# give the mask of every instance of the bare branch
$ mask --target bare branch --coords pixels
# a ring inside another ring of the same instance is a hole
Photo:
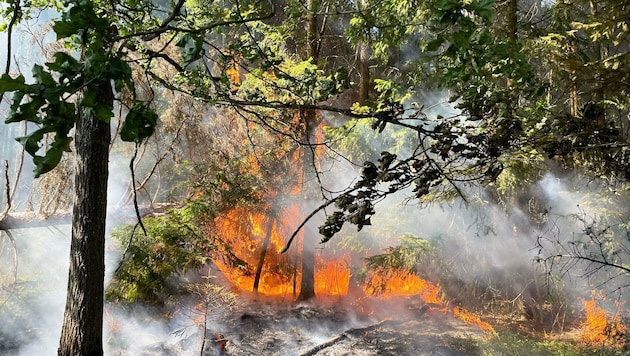
[[[15,25],[21,13],[21,0],[15,0],[14,3],[13,13],[10,21],[7,27],[7,39],[6,60],[6,64],[4,73],[9,74],[11,64],[12,44],[12,32]]]
[[[9,165],[7,160],[5,160],[5,184],[6,204],[4,209],[0,215],[0,221],[4,219],[7,215],[11,207],[11,196],[10,192],[9,173]]]

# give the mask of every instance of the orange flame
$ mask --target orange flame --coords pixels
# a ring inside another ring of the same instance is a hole
[[[439,288],[433,284],[409,272],[393,270],[380,270],[369,274],[366,285],[364,289],[367,294],[375,295],[385,297],[407,296],[418,295],[427,303],[442,304]]]
[[[241,209],[233,209],[215,220],[219,235],[225,244],[229,246],[229,252],[243,260],[248,266],[232,266],[223,259],[215,257],[215,263],[220,270],[238,291],[253,291],[255,276],[254,268],[260,263],[265,239],[270,239],[264,254],[263,267],[258,286],[257,293],[261,295],[272,296],[287,296],[299,293],[299,288],[301,277],[301,270],[296,264],[295,255],[289,253],[280,255],[285,243],[283,236],[287,236],[294,227],[294,222],[298,220],[298,210],[296,206],[284,211],[277,217],[266,217],[263,213],[246,211]],[[325,258],[318,255],[315,268],[315,294],[325,296],[347,295],[350,272],[344,257],[338,258]],[[219,251],[219,256],[227,251]]]
[[[468,324],[475,325],[479,327],[482,330],[486,332],[494,332],[494,328],[489,324],[481,320],[481,319],[464,308],[460,307],[454,307],[453,310],[454,315],[460,319]]]
[[[289,254],[280,254],[285,242],[282,236],[288,228],[283,228],[283,222],[277,223],[270,229],[268,225],[272,221],[260,213],[250,213],[234,209],[215,221],[225,242],[230,246],[232,253],[238,256],[250,266],[255,266],[260,262],[262,246],[268,230],[271,232],[269,244],[265,253],[263,267],[257,291],[258,294],[268,296],[287,296],[299,293],[299,288],[301,277],[301,269],[296,266],[293,257]],[[347,295],[350,273],[345,258],[325,258],[318,256],[315,269],[315,294],[323,296]],[[255,276],[253,271],[232,266],[222,259],[215,259],[216,265],[237,291],[253,291]],[[291,219],[293,214],[283,214],[283,219]]]
[[[316,260],[315,285],[315,291],[316,295],[342,296],[347,295],[350,277],[350,269],[348,268],[344,258],[328,260],[327,261],[320,257]]]
[[[265,239],[269,240],[257,291],[259,295],[283,297],[298,295],[301,278],[301,269],[296,265],[297,261],[295,255],[278,253],[286,244],[283,236],[287,236],[298,217],[298,207],[293,207],[277,217],[267,217],[261,212],[253,212],[242,209],[233,209],[215,220],[218,232],[232,253],[242,259],[249,267],[231,265],[219,258],[215,259],[215,263],[224,275],[233,285],[236,291],[247,292],[253,291],[255,274],[251,267],[259,264]],[[408,271],[382,268],[369,272],[363,289],[366,294],[382,298],[419,296],[422,300],[446,311],[446,306],[441,297],[441,290],[434,284]],[[321,297],[332,296],[344,296],[348,294],[350,280],[349,255],[338,256],[324,255],[320,253],[316,257],[315,276],[315,294]],[[493,327],[465,309],[457,306],[453,311],[454,315],[468,324],[475,325],[485,332],[494,332]]]
[[[594,293],[589,301],[583,301],[586,319],[581,328],[582,331],[581,340],[587,344],[593,346],[602,346],[623,347],[625,343],[622,337],[626,331],[624,325],[620,323],[620,319],[619,315],[611,315],[605,310],[597,304]],[[598,299],[605,299],[600,295]]]

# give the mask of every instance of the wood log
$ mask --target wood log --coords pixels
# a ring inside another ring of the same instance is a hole
[[[9,213],[4,218],[0,220],[0,231],[5,231],[15,229],[35,228],[59,225],[66,225],[71,224],[71,218],[72,212],[69,210],[46,216],[32,212]],[[115,221],[123,221],[128,220],[127,223],[135,223],[136,215],[133,207],[126,207],[124,208],[111,208],[108,212],[108,220],[112,219]],[[163,203],[139,208],[142,217],[153,216],[158,216],[167,212],[168,210],[181,207],[181,204],[167,203]]]
[[[320,351],[333,345],[347,338],[353,337],[357,337],[368,332],[376,329],[380,327],[387,322],[392,322],[386,319],[379,322],[366,327],[360,328],[355,328],[349,329],[345,331],[341,334],[323,343],[317,345],[303,353],[299,356],[312,356],[316,354]]]

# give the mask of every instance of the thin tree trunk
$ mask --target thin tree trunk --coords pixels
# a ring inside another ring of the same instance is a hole
[[[359,101],[360,104],[365,104],[369,97],[369,91],[371,88],[371,80],[369,70],[369,44],[365,40],[361,40],[357,45],[357,57],[359,69],[359,85],[358,89]],[[359,0],[357,4],[359,8],[359,11],[363,12],[367,7],[367,0]]]
[[[306,38],[307,44],[308,56],[313,59],[313,64],[317,65],[317,62],[319,58],[319,42],[317,28],[317,19],[316,15],[317,7],[317,0],[307,0],[307,7],[306,30]]]
[[[315,297],[314,281],[315,271],[315,258],[316,236],[313,236],[312,231],[317,229],[308,228],[311,223],[306,225],[303,236],[302,255],[300,293],[297,299],[299,301],[304,301]],[[311,143],[312,132],[317,126],[317,118],[314,110],[309,110],[305,113],[304,122],[306,127],[305,130],[303,140],[306,143],[303,148],[302,185],[302,192],[307,200],[310,195],[309,185],[312,183],[314,175],[316,175],[315,156],[314,147]]]
[[[506,24],[507,36],[509,40],[513,42],[517,40],[517,29],[518,19],[517,15],[518,9],[518,5],[517,0],[507,0],[506,19]]]
[[[301,274],[302,275],[300,287],[300,292],[297,298],[297,301],[305,301],[315,297],[315,285],[314,281],[315,269],[315,245],[313,237],[306,234],[304,234],[302,255]]]
[[[104,267],[105,230],[109,148],[111,134],[109,123],[100,120],[92,115],[81,114],[76,126],[75,142],[76,154],[76,187],[74,200],[67,299],[58,354],[59,356],[103,355],[102,327],[103,323]],[[109,83],[99,83],[99,97],[102,102],[113,103],[113,93]]]
[[[261,247],[261,251],[255,274],[253,290],[256,294],[258,292],[259,284],[261,276],[265,258],[269,245],[274,225],[276,220],[274,215],[270,215],[264,240]]]
[[[591,95],[591,100],[596,103],[604,100],[604,92],[601,84],[598,80],[597,82],[591,84],[593,87],[593,92]],[[593,45],[594,55],[594,59],[597,63],[605,58],[607,54],[604,48],[600,42],[594,42]],[[599,13],[596,1],[589,1],[590,9],[590,13],[594,20],[598,18]]]
[[[357,46],[359,67],[359,89],[358,87],[359,95],[359,104],[365,104],[369,97],[369,91],[371,87],[371,80],[369,70],[369,49],[368,44],[364,42],[360,42]]]
[[[297,298],[298,301],[304,301],[315,297],[314,283],[315,265],[315,236],[313,236],[305,230],[303,240],[300,293]],[[303,114],[304,131],[302,139],[303,145],[303,167],[302,191],[307,198],[309,194],[307,186],[315,173],[314,147],[311,143],[312,136],[313,131],[317,128],[317,116],[315,110],[306,110]],[[317,35],[317,9],[319,5],[318,0],[307,0],[307,11],[306,36],[308,47],[308,56],[312,59],[314,64],[317,64],[319,60],[319,39]]]

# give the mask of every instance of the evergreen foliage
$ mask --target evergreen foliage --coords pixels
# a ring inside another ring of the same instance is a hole
[[[186,282],[186,273],[201,267],[207,262],[210,251],[215,248],[209,239],[204,236],[188,210],[174,210],[163,216],[142,219],[148,234],[135,233],[136,226],[129,225],[119,229],[112,233],[112,237],[117,240],[124,251],[123,259],[115,275],[106,292],[106,296],[109,300],[121,303],[143,302],[148,303],[163,303],[172,296],[182,293]]]

